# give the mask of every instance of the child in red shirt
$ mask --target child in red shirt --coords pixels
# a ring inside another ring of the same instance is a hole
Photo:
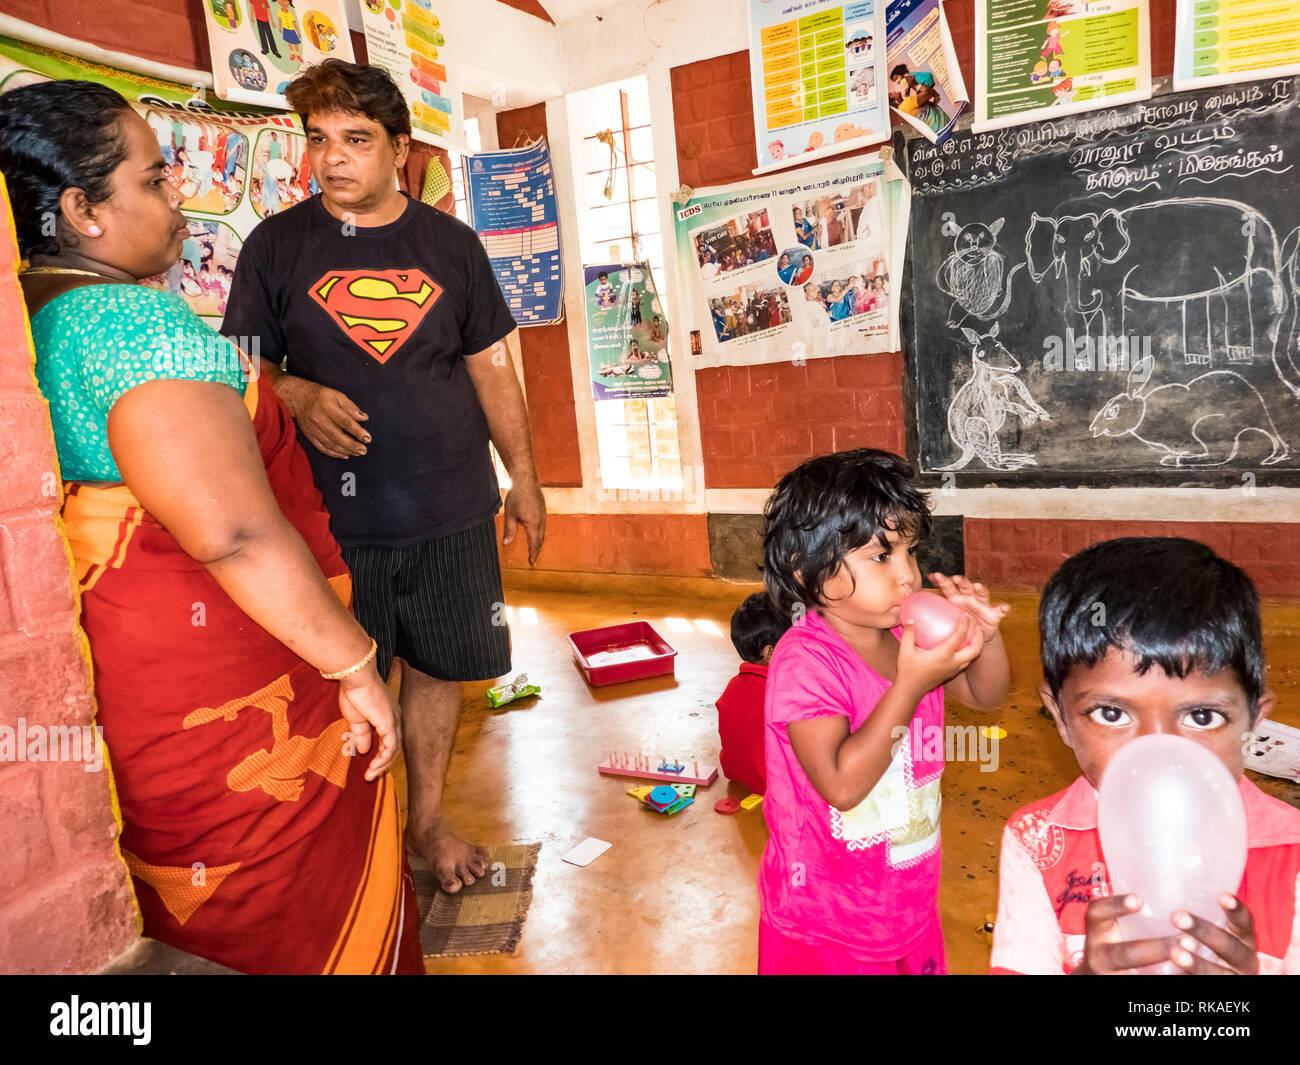
[[[1274,695],[1267,692],[1257,594],[1248,576],[1201,543],[1179,538],[1124,538],[1096,544],[1066,561],[1044,587],[1039,616],[1044,680],[1039,692],[1064,741],[1074,752],[1082,774],[1069,788],[1017,811],[1004,832],[999,877],[999,903],[991,965],[993,973],[1124,973],[1168,961],[1189,974],[1300,973],[1300,811],[1263,793],[1241,774],[1249,736],[1273,706]],[[1129,740],[1152,733],[1178,734],[1210,748],[1237,778],[1247,821],[1247,864],[1237,894],[1220,896],[1223,914],[1173,912],[1167,937],[1126,941],[1118,919],[1143,908],[1136,894],[1114,895],[1097,830],[1097,786],[1110,759]],[[1195,954],[1198,942],[1213,951],[1213,961]]]
[[[775,645],[789,624],[776,614],[766,593],[760,592],[748,597],[733,613],[731,624],[731,640],[743,663],[716,703],[722,747],[719,761],[724,776],[761,795],[767,790],[764,756],[764,705],[768,665]]]

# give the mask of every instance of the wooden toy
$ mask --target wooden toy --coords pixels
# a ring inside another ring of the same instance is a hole
[[[654,790],[655,785],[640,785],[628,788],[626,794],[642,801]],[[676,783],[672,785],[679,797],[688,798],[694,798],[696,788],[696,784],[688,784]]]
[[[672,784],[681,783],[709,786],[717,777],[718,767],[694,761],[688,765],[664,758],[656,759],[638,752],[613,752],[597,766],[599,774],[667,782]],[[677,772],[655,767],[670,767],[681,765]]]

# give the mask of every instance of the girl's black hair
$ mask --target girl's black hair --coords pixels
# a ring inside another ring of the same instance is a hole
[[[109,200],[112,174],[126,158],[128,151],[119,120],[132,107],[124,97],[106,86],[87,81],[59,80],[18,87],[0,96],[0,171],[7,182],[21,257],[27,259],[36,254],[57,254],[63,245],[54,227],[61,213],[60,197],[67,188],[80,188],[91,205]],[[66,233],[61,240],[71,244],[76,238]]]
[[[1226,667],[1234,670],[1254,712],[1266,686],[1258,595],[1248,575],[1204,544],[1189,539],[1168,537],[1126,537],[1094,544],[1065,561],[1046,583],[1038,612],[1044,677],[1055,699],[1074,666],[1094,667],[1112,647],[1136,656],[1140,675],[1156,664],[1168,675],[1183,678],[1195,671],[1214,673]]]
[[[763,649],[769,646],[774,647],[784,633],[790,626],[788,615],[780,615],[775,612],[767,592],[758,592],[747,597],[732,615],[730,632],[732,643],[742,660],[749,663],[761,663]]]
[[[847,554],[876,540],[884,545],[887,532],[898,532],[922,542],[933,528],[927,496],[911,482],[916,473],[904,459],[887,451],[865,448],[812,458],[782,477],[765,508],[765,585],[775,607],[782,616],[793,617],[797,603],[808,609],[822,606],[824,583],[838,572]]]

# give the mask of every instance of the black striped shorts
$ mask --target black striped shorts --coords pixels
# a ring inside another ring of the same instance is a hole
[[[497,547],[495,521],[491,520],[470,529],[409,547],[342,546],[342,553],[352,575],[355,617],[378,644],[377,665],[381,676],[387,677],[394,656],[433,678],[449,681],[475,681],[500,677],[511,671],[511,651]]]

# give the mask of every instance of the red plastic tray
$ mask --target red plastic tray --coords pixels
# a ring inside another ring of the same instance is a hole
[[[591,685],[600,686],[674,673],[676,652],[647,621],[638,621],[617,625],[571,633],[568,638],[578,663]]]

